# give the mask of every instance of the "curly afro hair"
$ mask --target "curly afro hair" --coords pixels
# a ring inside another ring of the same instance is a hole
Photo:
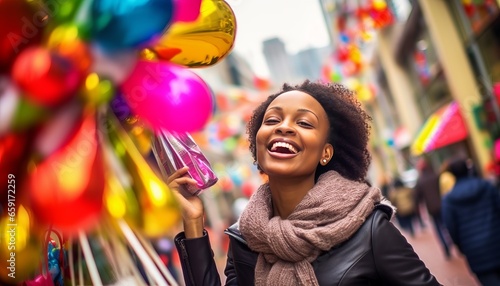
[[[370,132],[370,124],[371,118],[363,109],[360,103],[356,98],[354,93],[342,85],[334,83],[326,84],[307,80],[302,83],[294,86],[285,83],[280,91],[270,96],[255,109],[247,125],[247,131],[249,143],[249,148],[253,156],[254,162],[258,167],[256,153],[256,135],[262,123],[265,112],[272,101],[281,94],[289,91],[296,90],[304,92],[315,98],[323,107],[328,117],[330,125],[330,132],[328,142],[334,147],[334,155],[327,165],[323,166],[319,163],[315,175],[316,180],[322,174],[330,170],[335,170],[344,177],[352,180],[364,182],[371,160],[371,156],[367,148]]]

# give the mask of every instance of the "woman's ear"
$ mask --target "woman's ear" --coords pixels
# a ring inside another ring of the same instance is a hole
[[[333,147],[330,143],[326,143],[323,150],[322,160],[326,160],[326,163],[328,163],[332,158],[334,154],[334,149]]]

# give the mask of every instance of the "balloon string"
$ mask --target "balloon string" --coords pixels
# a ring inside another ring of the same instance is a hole
[[[50,241],[50,236],[52,229],[52,224],[50,224],[46,232],[45,241],[43,248],[44,256],[44,263],[42,263],[42,276],[45,278],[43,270],[43,266],[45,266],[46,274],[49,275],[50,275],[49,270],[48,251],[48,244]]]
[[[58,238],[59,242],[60,251],[59,252],[59,259],[60,267],[63,271],[65,265],[64,252],[64,247],[63,249],[64,243],[63,236],[57,231],[53,229],[52,228],[51,232],[55,233]]]
[[[51,242],[50,236],[53,232],[57,237],[59,242],[59,249],[60,247],[59,256],[59,261],[60,265],[61,273],[63,273],[65,265],[64,250],[64,242],[63,237],[57,230],[53,229],[53,224],[50,224],[46,232],[45,242],[43,250],[44,254],[44,262],[46,262],[42,264],[42,268],[41,270],[43,276],[43,270],[46,270],[46,273],[49,274],[48,248],[48,244]],[[43,269],[43,265],[45,265],[45,269]]]

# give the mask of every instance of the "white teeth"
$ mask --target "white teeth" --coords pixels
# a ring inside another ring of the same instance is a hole
[[[291,144],[283,142],[277,142],[272,145],[271,151],[275,151],[278,147],[281,147],[289,149],[291,152],[295,154],[299,152],[291,145]]]

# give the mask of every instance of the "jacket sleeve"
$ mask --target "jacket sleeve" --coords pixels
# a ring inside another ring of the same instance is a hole
[[[372,246],[376,269],[380,277],[384,281],[384,285],[404,285],[408,286],[419,285],[441,285],[432,274],[415,252],[404,236],[400,232],[391,222],[384,218],[372,221],[376,224],[372,228]]]
[[[444,224],[452,240],[459,250],[461,250],[461,243],[459,239],[458,233],[458,229],[456,223],[453,206],[451,206],[446,197],[442,200],[442,206],[441,210],[442,218]]]
[[[236,272],[235,270],[233,257],[232,250],[232,245],[230,242],[229,246],[226,265],[224,272],[226,277],[226,281],[225,285],[238,285]]]
[[[185,284],[187,286],[213,286],[215,285],[220,286],[221,284],[219,273],[214,260],[214,255],[209,240],[208,233],[204,230],[204,236],[199,238],[191,239],[186,239],[184,233],[182,232],[177,235],[174,240],[180,258]]]

